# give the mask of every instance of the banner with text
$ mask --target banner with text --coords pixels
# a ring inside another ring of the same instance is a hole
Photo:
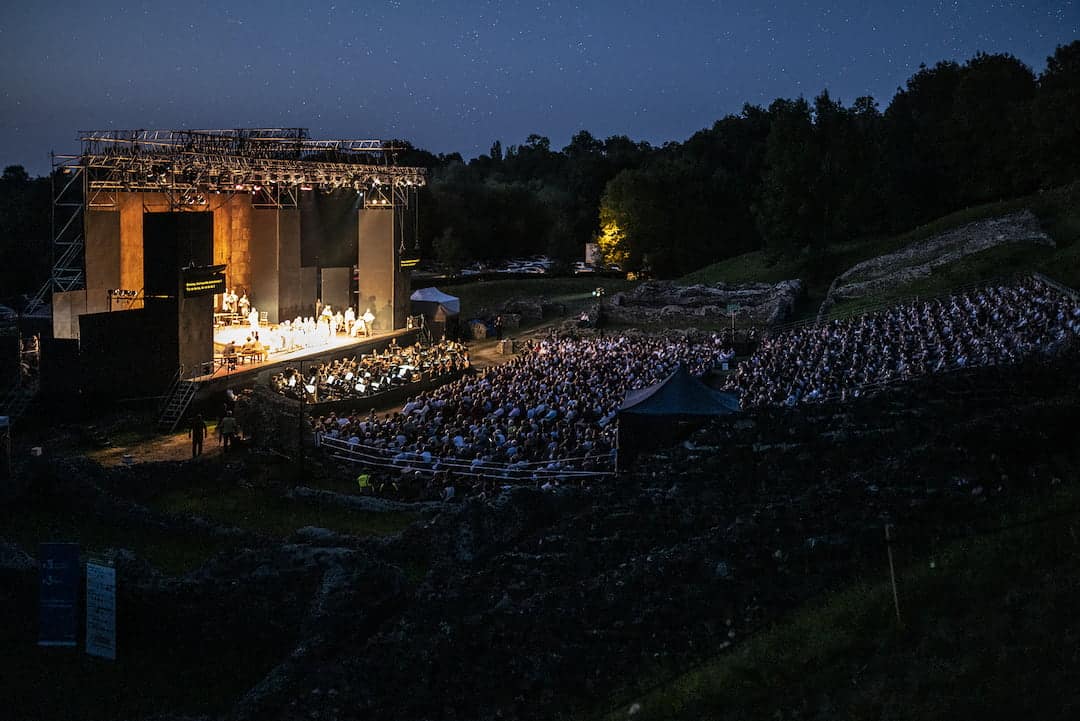
[[[226,265],[220,265],[184,268],[182,272],[184,297],[197,297],[224,293],[226,289],[225,269]]]
[[[86,614],[86,652],[90,655],[116,660],[116,568],[88,561],[86,569],[87,579]]]

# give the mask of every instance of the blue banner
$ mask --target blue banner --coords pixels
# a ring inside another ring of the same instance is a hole
[[[79,545],[71,543],[44,543],[39,546],[40,580],[40,607],[39,646],[76,646],[78,625],[77,606],[78,583],[80,575],[79,556]]]

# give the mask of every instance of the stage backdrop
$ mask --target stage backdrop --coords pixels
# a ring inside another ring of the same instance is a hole
[[[301,298],[301,283],[300,212],[293,209],[255,209],[252,227],[251,250],[251,266],[252,286],[248,293],[252,306],[261,311],[267,311],[269,323],[277,323],[306,313],[310,304]]]
[[[376,315],[375,330],[387,330],[404,326],[409,304],[409,275],[399,270],[393,208],[366,208],[359,211],[358,294],[358,315],[362,315],[369,308]]]

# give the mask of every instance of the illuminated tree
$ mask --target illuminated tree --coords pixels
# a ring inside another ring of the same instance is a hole
[[[596,239],[605,264],[614,264],[625,265],[629,259],[630,254],[628,240],[624,231],[617,220],[615,211],[606,205],[602,205],[600,211],[600,232]]]

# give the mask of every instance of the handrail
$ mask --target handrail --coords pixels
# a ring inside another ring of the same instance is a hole
[[[432,475],[442,471],[451,470],[457,476],[506,480],[581,480],[614,475],[612,470],[591,471],[578,469],[564,469],[552,470],[534,467],[547,462],[533,462],[519,466],[510,464],[486,461],[480,466],[474,468],[471,461],[453,458],[433,457],[430,462],[419,458],[412,458],[403,462],[392,459],[401,451],[396,452],[360,444],[353,444],[316,432],[315,438],[316,445],[330,449],[336,458],[373,467],[401,471],[407,469]],[[596,461],[606,466],[611,464],[610,456],[595,456]],[[586,460],[582,457],[567,461]]]

